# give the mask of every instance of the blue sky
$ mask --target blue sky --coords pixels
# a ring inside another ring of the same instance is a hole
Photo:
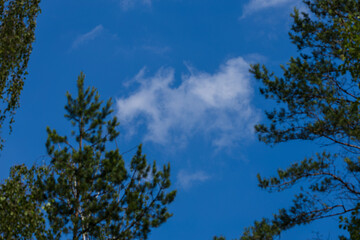
[[[29,67],[29,74],[21,98],[21,107],[17,113],[13,132],[9,137],[4,129],[3,134],[7,139],[5,149],[1,152],[2,164],[0,176],[5,178],[11,165],[22,163],[31,164],[48,160],[45,154],[46,126],[56,129],[61,133],[67,133],[70,124],[64,119],[65,92],[75,92],[77,77],[82,70],[86,75],[86,85],[97,87],[103,99],[113,98],[116,114],[121,122],[120,150],[125,151],[142,142],[149,160],[156,160],[161,164],[171,162],[173,187],[178,190],[177,198],[170,208],[174,215],[168,222],[152,232],[150,240],[211,239],[215,235],[223,235],[230,239],[238,237],[246,226],[250,226],[254,220],[271,216],[278,208],[289,206],[294,191],[270,194],[257,188],[257,173],[267,176],[275,173],[276,169],[315,153],[319,146],[312,143],[296,142],[270,147],[258,142],[253,130],[253,124],[265,120],[262,111],[273,104],[265,101],[258,93],[258,84],[248,72],[248,64],[257,62],[264,63],[275,72],[279,72],[279,64],[286,63],[290,56],[298,54],[287,37],[291,22],[289,15],[294,7],[303,8],[299,0],[115,0],[45,0],[41,2],[42,12],[39,17],[35,43]],[[282,239],[312,239],[317,231],[330,239],[336,239],[337,220],[325,220],[286,232]],[[127,153],[124,158],[131,159],[132,153]]]

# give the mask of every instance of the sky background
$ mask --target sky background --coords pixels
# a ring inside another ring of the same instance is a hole
[[[278,193],[268,193],[258,188],[256,175],[271,176],[280,168],[314,154],[320,147],[313,143],[293,142],[271,147],[259,142],[253,130],[253,125],[265,119],[262,111],[274,105],[260,97],[257,83],[248,72],[249,64],[258,62],[279,73],[279,65],[287,62],[290,56],[297,55],[295,47],[290,44],[288,34],[291,24],[290,14],[295,6],[305,11],[299,0],[83,0],[43,0],[41,4],[42,12],[38,19],[35,43],[29,66],[29,73],[21,98],[21,107],[17,112],[12,134],[7,136],[7,130],[2,130],[6,139],[5,148],[1,153],[2,163],[0,173],[2,179],[8,176],[9,168],[15,164],[25,163],[29,165],[48,161],[45,151],[46,127],[50,126],[62,134],[69,134],[70,124],[63,117],[66,91],[75,94],[77,77],[82,70],[86,76],[85,85],[96,87],[104,100],[111,97],[114,102],[115,113],[121,121],[120,151],[124,152],[141,143],[149,161],[156,160],[158,164],[171,163],[173,188],[179,191],[170,209],[175,215],[159,228],[152,231],[149,240],[211,239],[215,235],[223,235],[230,239],[239,237],[244,228],[263,217],[271,217],[279,208],[289,206],[294,190]],[[337,219],[328,219],[303,227],[298,227],[283,234],[281,239],[313,239],[319,233],[326,239],[337,239]],[[123,156],[129,161],[134,151]]]

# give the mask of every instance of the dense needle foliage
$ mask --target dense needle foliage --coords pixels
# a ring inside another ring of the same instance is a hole
[[[269,191],[282,191],[301,183],[302,189],[294,198],[292,207],[280,210],[272,219],[264,219],[255,222],[253,226],[245,229],[240,239],[244,240],[257,239],[272,239],[279,238],[282,232],[297,225],[306,224],[318,219],[340,216],[339,226],[347,230],[351,239],[359,239],[360,177],[360,69],[360,4],[358,0],[312,0],[304,2],[308,9],[308,13],[300,13],[296,8],[292,16],[294,21],[289,35],[292,43],[296,45],[300,55],[296,57],[292,57],[286,65],[281,66],[283,72],[282,76],[278,76],[271,72],[265,67],[258,64],[252,65],[250,71],[262,84],[260,91],[265,98],[274,101],[276,108],[266,112],[268,121],[255,127],[260,141],[272,145],[295,140],[316,141],[324,146],[324,151],[308,157],[300,162],[294,162],[285,170],[279,169],[276,177],[264,178],[258,176],[260,187]],[[341,239],[347,239],[344,235]]]
[[[75,99],[68,92],[65,118],[69,120],[73,128],[69,136],[61,136],[54,130],[47,128],[48,136],[46,148],[51,160],[49,165],[28,169],[24,166],[17,166],[12,169],[10,177],[0,187],[0,206],[9,210],[0,212],[5,220],[0,222],[0,228],[5,239],[58,239],[69,238],[74,240],[107,239],[147,239],[152,228],[158,227],[168,219],[172,214],[168,212],[167,207],[175,198],[176,191],[168,191],[170,184],[170,165],[165,165],[159,171],[155,162],[148,163],[140,145],[132,160],[127,165],[120,152],[115,141],[119,133],[116,129],[119,123],[116,117],[112,117],[111,99],[104,104],[95,88],[84,88],[84,77],[82,73],[77,80],[78,94]]]

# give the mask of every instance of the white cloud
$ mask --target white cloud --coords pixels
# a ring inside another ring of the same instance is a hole
[[[243,13],[241,17],[242,18],[244,18],[253,13],[268,8],[273,7],[277,7],[285,5],[290,3],[294,3],[294,0],[250,0],[243,8]]]
[[[197,183],[201,183],[206,181],[210,179],[210,176],[205,173],[206,172],[200,171],[199,171],[192,173],[187,172],[183,170],[180,170],[177,176],[177,184],[182,188],[186,190],[187,190]]]
[[[147,127],[144,136],[145,140],[165,145],[174,141],[185,145],[188,139],[195,135],[201,135],[211,139],[211,143],[218,147],[225,147],[232,146],[241,141],[248,141],[253,135],[253,126],[258,120],[258,111],[251,106],[252,92],[250,81],[249,65],[242,57],[229,59],[216,73],[211,74],[190,69],[190,75],[182,75],[182,81],[179,86],[174,86],[174,70],[170,68],[162,68],[153,77],[145,77],[145,69],[141,70],[134,80],[140,84],[137,90],[128,97],[117,99],[117,115],[121,122],[128,132],[135,132],[136,127],[143,124]]]
[[[103,30],[104,29],[102,25],[100,25],[102,24],[98,25],[90,31],[77,37],[73,43],[72,46],[73,49],[78,47],[83,44],[89,41],[93,40],[101,34]]]
[[[146,6],[151,7],[152,3],[152,0],[120,0],[120,5],[123,10],[128,10],[134,7],[139,4],[141,5],[145,5]]]

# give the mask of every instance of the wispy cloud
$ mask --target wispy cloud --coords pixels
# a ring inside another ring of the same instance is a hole
[[[98,25],[90,31],[77,37],[74,41],[72,45],[72,49],[78,48],[81,45],[89,41],[93,40],[101,34],[103,30],[104,29],[102,25],[100,25],[102,24]]]
[[[141,5],[151,7],[152,3],[152,0],[120,0],[120,5],[123,10],[125,10],[125,11],[135,7],[137,5]]]
[[[277,7],[286,5],[290,3],[294,3],[294,0],[251,0],[246,4],[244,5],[243,9],[243,13],[241,17],[242,18],[244,18],[252,14],[261,10],[273,7]]]
[[[257,63],[265,63],[267,61],[267,57],[261,54],[257,53],[250,53],[252,54],[248,54],[244,56],[244,59],[248,62],[252,64]]]
[[[167,46],[163,46],[149,45],[143,45],[142,48],[143,49],[146,51],[150,52],[157,55],[163,55],[169,52],[170,50],[171,52],[171,48]]]
[[[210,179],[210,176],[204,172],[203,171],[199,171],[192,173],[182,170],[178,172],[177,179],[177,184],[183,189],[187,190],[189,189],[195,184],[201,183],[206,181]]]
[[[218,71],[212,74],[191,69],[189,75],[183,75],[180,85],[175,86],[174,70],[170,68],[162,68],[152,77],[145,77],[145,69],[141,70],[133,80],[141,85],[128,97],[117,99],[117,116],[129,131],[134,131],[137,126],[143,123],[146,127],[144,139],[155,143],[166,144],[173,141],[186,145],[187,141],[193,136],[198,134],[208,137],[214,146],[221,147],[233,146],[240,141],[248,141],[252,136],[254,123],[258,121],[258,111],[251,106],[252,90],[248,69],[249,65],[242,57],[229,59]]]

